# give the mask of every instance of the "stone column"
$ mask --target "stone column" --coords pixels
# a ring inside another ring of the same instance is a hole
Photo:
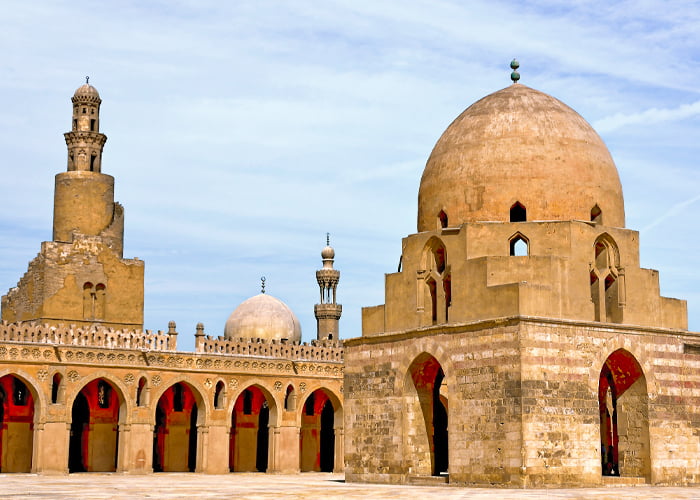
[[[271,472],[292,473],[298,473],[300,470],[300,428],[293,424],[286,423],[278,427],[274,428],[274,437],[275,441],[274,448],[276,456],[274,461],[275,469],[270,469]],[[272,441],[273,435],[271,431],[270,437],[271,439],[271,451],[272,449]]]
[[[33,449],[32,471],[37,473],[50,474],[68,474],[68,458],[71,424],[64,422],[47,422],[42,424],[37,424],[34,434]]]
[[[135,423],[128,425],[119,425],[120,434],[119,441],[119,461],[117,471],[135,474],[144,474],[153,472],[153,438],[154,426],[148,423]]]
[[[131,464],[131,452],[130,448],[131,440],[131,424],[120,424],[118,426],[117,462],[116,467],[116,472],[129,472]]]
[[[225,474],[229,472],[229,460],[230,426],[223,423],[208,425],[207,439],[206,460],[206,466],[203,462],[203,471],[212,474]]]
[[[343,473],[345,469],[344,460],[344,427],[338,427],[334,429],[334,440],[335,444],[334,457],[334,473]]]
[[[208,458],[209,450],[209,426],[204,425],[204,426],[197,425],[197,440],[196,463],[195,472],[208,472],[208,466],[209,462]]]

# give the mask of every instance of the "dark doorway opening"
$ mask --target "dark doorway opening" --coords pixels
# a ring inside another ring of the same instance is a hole
[[[323,407],[321,415],[320,444],[320,468],[322,472],[333,472],[334,468],[335,443],[334,426],[334,415],[335,411],[330,400],[327,400]]]

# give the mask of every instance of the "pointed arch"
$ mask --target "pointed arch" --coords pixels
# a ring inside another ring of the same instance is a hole
[[[32,471],[33,461],[34,435],[37,416],[38,393],[28,380],[14,373],[8,373],[0,377],[0,472],[28,472]]]
[[[509,238],[509,246],[510,250],[509,255],[512,256],[529,256],[529,240],[526,236],[519,232],[517,232]]]
[[[625,290],[624,269],[620,267],[620,258],[619,249],[614,239],[607,233],[603,233],[596,238],[593,247],[593,259],[591,263],[591,300],[593,304],[594,316],[595,321],[622,323],[625,303]]]
[[[287,411],[292,412],[296,410],[296,403],[297,397],[296,392],[293,385],[289,383],[285,391],[284,409]]]
[[[440,238],[433,236],[426,243],[423,249],[421,261],[422,269],[418,271],[417,306],[417,311],[420,315],[420,323],[424,326],[445,323],[448,319],[448,311],[452,301],[450,266],[449,267],[446,247]],[[448,284],[444,283],[447,278]]]
[[[429,353],[423,352],[413,359],[404,376],[403,411],[405,426],[412,425],[418,432],[404,435],[404,450],[412,452],[404,455],[404,468],[424,476],[445,474],[449,465],[448,436],[448,416],[446,402],[449,398],[447,387],[443,385],[445,373],[439,361]]]
[[[523,222],[527,221],[527,214],[526,209],[524,205],[517,200],[511,207],[509,212],[510,222]]]
[[[649,425],[649,404],[647,382],[641,365],[633,354],[624,349],[617,349],[608,356],[600,370],[598,386],[598,395],[600,422],[601,471],[603,475],[611,475],[650,478],[651,469]]]
[[[592,208],[590,214],[590,218],[591,222],[602,225],[603,221],[603,214],[601,209],[598,204],[595,204]]]
[[[173,382],[160,393],[154,411],[154,419],[153,466],[154,472],[196,472],[201,454],[201,441],[198,436],[200,428],[206,419],[208,409],[207,402],[199,389],[189,382],[181,379]]]
[[[215,389],[213,405],[215,409],[222,409],[226,407],[226,388],[225,384],[223,380],[219,380],[216,384]]]
[[[438,214],[438,221],[439,229],[448,227],[448,217],[447,213],[443,210],[439,210],[441,211]]]
[[[321,383],[310,383],[306,392],[306,398],[301,401],[300,408],[297,412],[297,424],[300,428],[299,445],[300,457],[299,470],[304,471],[339,472],[344,469],[344,444],[343,440],[344,416],[343,400],[338,391],[331,388]]]
[[[278,410],[278,403],[269,390],[261,384],[252,383],[245,386],[234,400],[231,416],[231,425],[229,451],[229,469],[233,472],[266,472],[273,458],[272,454],[274,450],[270,446],[270,428],[277,426]]]
[[[118,460],[119,425],[121,420],[126,419],[126,399],[124,395],[124,390],[111,380],[105,377],[93,377],[89,380],[82,381],[81,388],[75,392],[70,405],[71,411],[71,427],[68,462],[70,472],[113,472],[117,470]]]

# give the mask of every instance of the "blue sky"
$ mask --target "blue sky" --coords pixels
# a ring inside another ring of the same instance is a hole
[[[108,136],[102,170],[116,177],[116,198],[126,209],[125,256],[146,260],[145,327],[164,330],[171,319],[177,321],[181,348],[192,349],[195,323],[202,321],[209,335],[221,335],[226,318],[240,302],[259,292],[259,276],[267,276],[267,292],[287,302],[301,320],[304,340],[315,338],[314,304],[319,298],[314,274],[329,231],[342,275],[338,297],[344,308],[340,336],[360,336],[360,307],[383,303],[383,275],[397,269],[402,237],[415,232],[418,183],[431,149],[447,125],[473,101],[510,84],[508,63],[515,56],[521,61],[521,82],[557,97],[581,113],[601,134],[618,166],[626,199],[627,227],[640,230],[642,266],[660,270],[662,295],[688,299],[690,329],[700,329],[700,261],[699,252],[700,173],[696,169],[700,126],[700,5],[696,2],[586,2],[428,1],[374,2],[329,0],[289,2],[128,1],[99,3],[80,1],[5,1],[0,23],[0,151],[0,290],[14,286],[44,241],[51,238],[53,176],[67,168],[63,135],[70,128],[70,97],[88,74],[102,96],[101,129]]]

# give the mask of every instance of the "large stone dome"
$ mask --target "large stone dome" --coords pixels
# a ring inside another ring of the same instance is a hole
[[[226,339],[241,338],[258,338],[268,340],[279,340],[286,339],[291,342],[301,342],[301,328],[298,318],[286,304],[280,300],[267,294],[261,293],[244,301],[235,309],[226,322],[224,334]]]
[[[557,99],[521,84],[513,84],[478,101],[465,110],[444,132],[433,149],[422,176],[418,201],[418,231],[434,230],[442,225],[456,227],[466,222],[487,221],[510,222],[510,210],[518,203],[526,209],[526,220],[592,220],[592,214],[602,213],[595,219],[608,226],[624,227],[624,204],[621,185],[616,167],[602,139],[580,115]]]

